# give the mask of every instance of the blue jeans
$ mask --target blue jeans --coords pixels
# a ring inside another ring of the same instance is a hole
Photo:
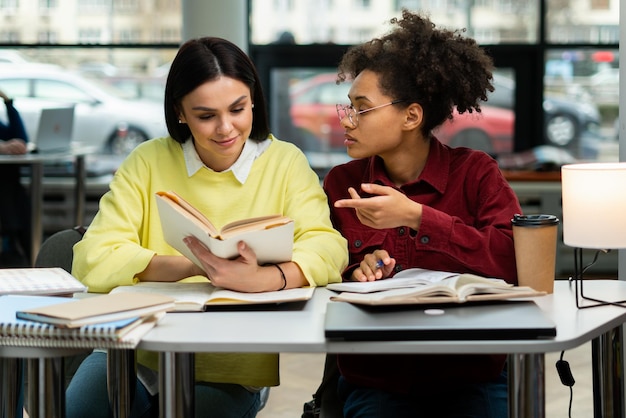
[[[66,391],[66,418],[97,417],[108,418],[111,414],[107,392],[106,359],[106,352],[94,352],[87,357],[79,367]],[[238,418],[252,418],[256,416],[260,403],[260,397],[258,393],[252,393],[239,385],[215,383],[197,382],[195,388],[195,417]],[[158,417],[158,396],[151,396],[138,379],[130,413],[132,418],[141,418]]]
[[[508,403],[507,374],[505,370],[496,381],[482,384],[463,384],[442,386],[441,391],[424,393],[417,392],[406,395],[402,395],[364,387],[358,387],[347,382],[343,377],[339,377],[338,390],[339,398],[345,401],[343,410],[345,418],[385,418],[389,417],[400,418],[506,418],[508,414]]]

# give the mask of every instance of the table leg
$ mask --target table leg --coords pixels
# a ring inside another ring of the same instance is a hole
[[[15,358],[0,358],[0,381],[2,384],[0,387],[0,418],[12,418],[17,414],[20,390],[22,390],[23,374],[23,360]]]
[[[85,203],[86,195],[86,176],[85,155],[76,155],[75,160],[76,165],[75,169],[75,226],[84,226]]]
[[[594,409],[594,417],[611,418],[625,418],[624,392],[623,341],[623,330],[621,325],[604,334],[592,340],[592,363],[593,385]]]
[[[34,266],[35,260],[40,248],[43,235],[42,220],[42,206],[43,194],[42,190],[43,172],[43,163],[39,162],[31,163],[30,197],[31,195],[31,265]]]
[[[30,418],[41,418],[65,418],[65,392],[64,361],[63,357],[55,357],[51,358],[36,358],[27,360],[28,380],[28,403],[27,410]]]
[[[107,351],[107,387],[110,405],[114,418],[125,418],[130,416],[131,409],[136,385],[135,358],[135,351],[132,349],[111,349]]]
[[[159,403],[160,417],[165,418],[188,417],[194,416],[195,402],[195,366],[194,353],[170,353],[167,352],[159,354]]]
[[[508,359],[508,382],[509,418],[545,418],[545,357],[543,353],[537,354],[509,354]]]

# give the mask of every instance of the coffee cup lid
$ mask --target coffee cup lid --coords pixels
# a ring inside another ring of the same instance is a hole
[[[544,214],[530,215],[525,215],[515,214],[511,221],[513,225],[518,226],[542,226],[555,225],[559,223],[559,219],[553,215]]]

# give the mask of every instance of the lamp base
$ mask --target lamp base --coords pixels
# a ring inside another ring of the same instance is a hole
[[[626,300],[618,301],[604,301],[584,295],[584,291],[583,286],[584,280],[583,276],[587,269],[594,265],[601,251],[602,252],[606,253],[611,250],[598,250],[595,255],[593,261],[583,268],[583,249],[578,247],[574,248],[574,276],[569,280],[573,280],[575,285],[575,291],[576,305],[578,309],[583,309],[609,305],[622,307],[626,308]],[[584,303],[582,301],[594,302],[592,304]]]

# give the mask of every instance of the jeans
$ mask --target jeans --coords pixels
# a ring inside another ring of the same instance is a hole
[[[415,393],[404,395],[368,388],[354,386],[340,376],[338,387],[339,397],[345,401],[344,408],[344,418],[351,418],[460,418],[506,418],[508,414],[508,403],[507,374],[504,370],[497,380],[493,382],[477,384],[464,384],[443,386],[439,392]]]
[[[106,352],[94,352],[87,357],[79,367],[66,391],[66,418],[72,418],[89,417],[94,418],[111,416],[107,391]],[[253,393],[236,384],[197,382],[195,386],[195,417],[238,418],[252,418],[256,416],[260,403],[260,397],[258,393]],[[152,397],[138,379],[131,409],[131,418],[141,418],[158,417],[158,395]]]

